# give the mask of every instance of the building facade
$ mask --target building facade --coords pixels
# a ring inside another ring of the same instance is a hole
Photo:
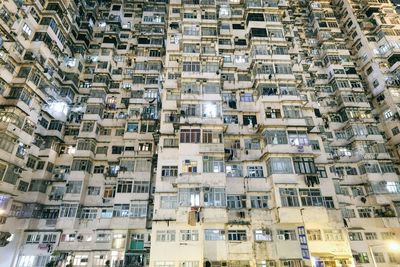
[[[71,0],[27,1],[7,0],[0,4],[0,267],[88,266],[132,267],[137,266],[172,267],[228,266],[241,267],[301,267],[394,266],[400,264],[400,252],[390,246],[400,239],[399,126],[399,17],[391,1],[310,0],[211,0],[129,1]]]
[[[3,223],[0,230],[12,234],[12,241],[1,250],[0,266],[45,266],[51,256],[65,266],[144,266],[149,259],[149,247],[152,207],[153,170],[156,165],[154,135],[158,126],[164,34],[165,3],[154,1],[149,2],[131,1],[119,2],[99,1],[2,1],[0,10],[2,39],[1,96],[1,186]]]

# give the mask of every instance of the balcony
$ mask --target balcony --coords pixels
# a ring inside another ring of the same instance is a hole
[[[180,173],[176,180],[175,180],[177,184],[192,184],[192,185],[196,184],[200,184],[204,182],[202,177],[201,174],[202,173]]]

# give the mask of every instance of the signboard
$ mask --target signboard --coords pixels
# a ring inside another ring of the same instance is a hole
[[[298,229],[298,233],[300,245],[302,257],[304,259],[310,259],[309,249],[308,246],[306,233],[305,228],[304,226],[299,226]]]

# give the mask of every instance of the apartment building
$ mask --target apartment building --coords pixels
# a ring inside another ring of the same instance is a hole
[[[150,225],[152,214],[153,169],[156,165],[155,148],[159,114],[164,32],[165,11],[166,5],[161,1],[1,1],[0,7],[1,50],[0,143],[1,208],[2,224],[0,228],[5,243],[10,242],[0,250],[0,266],[39,267],[51,262],[66,266],[145,266],[149,259]]]
[[[132,267],[136,266],[173,267],[227,266],[238,267],[301,267],[394,266],[400,263],[397,241],[400,237],[400,191],[398,162],[399,158],[398,63],[398,16],[390,0],[369,1],[329,0],[172,0],[168,1],[74,0],[24,1],[8,0],[0,3],[0,267],[88,266]]]
[[[150,266],[347,266],[378,263],[397,264],[398,259],[381,243],[398,238],[397,202],[398,198],[398,177],[394,163],[397,154],[391,149],[379,117],[375,116],[379,109],[372,110],[370,98],[365,94],[371,86],[362,75],[362,67],[348,37],[343,32],[341,2],[319,1],[202,1],[184,0],[169,2],[165,67],[165,79],[160,122],[160,138],[152,230]]]

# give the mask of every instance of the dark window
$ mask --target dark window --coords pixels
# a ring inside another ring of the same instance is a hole
[[[200,137],[201,137],[200,133],[200,129],[182,129],[180,133],[180,142],[183,143],[200,143]]]

